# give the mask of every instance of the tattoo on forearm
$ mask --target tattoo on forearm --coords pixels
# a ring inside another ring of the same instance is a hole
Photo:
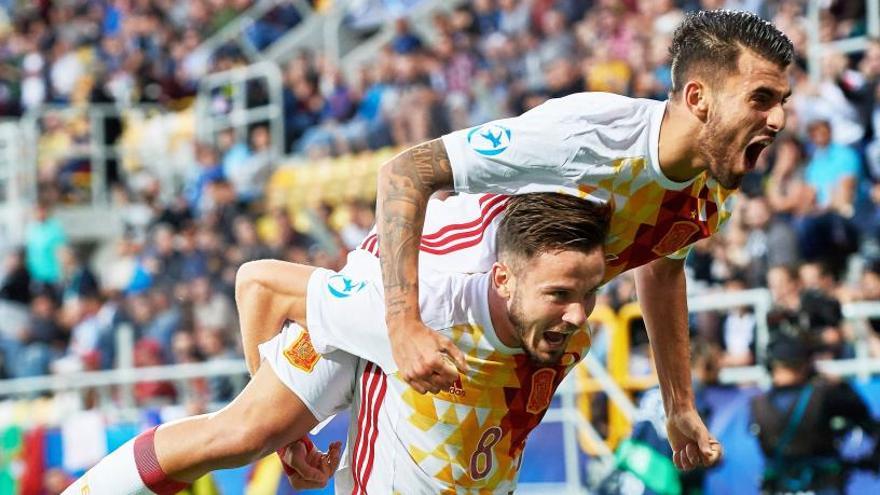
[[[418,250],[428,198],[434,191],[452,186],[452,174],[448,156],[441,140],[437,139],[413,147],[391,160],[389,171],[379,184],[378,229],[383,281],[386,294],[387,316],[417,312],[417,272]]]

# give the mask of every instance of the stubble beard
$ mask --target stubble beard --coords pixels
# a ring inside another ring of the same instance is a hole
[[[697,139],[698,152],[703,161],[707,163],[707,173],[726,189],[738,189],[744,177],[733,173],[732,168],[740,158],[736,149],[730,150],[730,139],[736,135],[735,131],[727,132],[723,125],[711,116]]]

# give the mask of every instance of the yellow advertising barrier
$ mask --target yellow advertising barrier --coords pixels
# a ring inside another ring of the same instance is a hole
[[[629,303],[616,312],[608,306],[597,306],[589,317],[591,325],[597,324],[602,326],[610,335],[609,349],[606,364],[609,374],[631,399],[635,393],[657,385],[656,375],[630,376],[630,327],[633,321],[643,317],[638,303]],[[613,401],[607,399],[608,415],[607,432],[605,432],[605,442],[612,451],[621,440],[629,435],[632,424]],[[592,420],[592,402],[597,392],[602,392],[602,388],[588,373],[585,366],[579,366],[576,372],[579,394],[577,404],[585,420]],[[594,455],[598,452],[597,448],[585,433],[579,433],[579,440],[582,448],[587,454]]]

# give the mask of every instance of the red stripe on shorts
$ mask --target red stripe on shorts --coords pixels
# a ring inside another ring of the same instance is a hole
[[[381,383],[377,398],[373,405],[372,415],[373,419],[373,426],[368,448],[369,454],[363,478],[363,484],[366,488],[369,482],[375,456],[375,445],[378,434],[378,416],[382,406],[387,387],[387,378],[384,372],[377,367],[374,367],[374,373],[378,373]]]
[[[369,434],[368,429],[370,417],[368,413],[369,404],[373,397],[373,393],[376,388],[377,382],[371,371],[375,365],[372,363],[367,363],[362,378],[361,401],[359,405],[360,409],[358,416],[358,431],[355,444],[352,469],[354,484],[352,495],[357,495],[361,493],[366,494],[366,487],[362,480],[360,472],[362,463],[366,455],[367,446],[365,440]]]

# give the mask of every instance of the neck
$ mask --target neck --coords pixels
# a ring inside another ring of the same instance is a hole
[[[689,112],[682,104],[676,100],[680,97],[673,96],[667,105],[661,125],[659,139],[659,166],[666,177],[677,182],[684,182],[700,174],[708,166],[700,159],[696,149],[697,142],[695,138],[699,133],[701,125],[700,121]]]
[[[772,374],[773,384],[776,386],[789,386],[801,384],[805,381],[804,374],[802,371],[786,367],[778,366],[773,369]]]
[[[507,300],[498,293],[497,289],[490,279],[488,290],[488,302],[490,317],[496,335],[501,342],[508,347],[517,348],[521,347],[522,343],[516,334],[513,323],[510,318],[507,306]]]

